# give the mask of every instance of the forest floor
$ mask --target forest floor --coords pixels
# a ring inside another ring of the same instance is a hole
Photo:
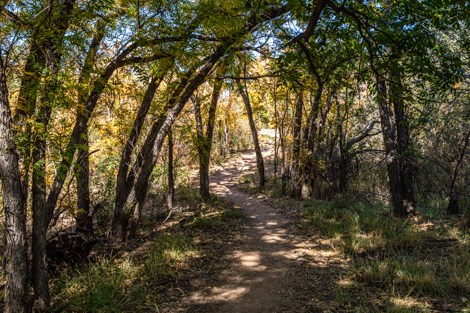
[[[179,186],[176,201],[177,205],[170,216],[156,216],[153,207],[162,207],[159,198],[149,201],[149,209],[136,239],[123,243],[110,238],[104,239],[94,248],[88,262],[74,266],[66,266],[51,276],[52,312],[131,312],[186,313],[329,312],[406,312],[423,313],[446,312],[470,312],[470,246],[468,233],[458,228],[458,220],[417,218],[413,220],[394,219],[383,207],[340,201],[295,200],[280,196],[278,186],[270,179],[266,189],[260,193],[256,185],[256,165],[254,151],[245,151],[224,164],[214,167],[211,177],[211,191],[216,195],[208,204],[202,204],[194,186]],[[264,134],[264,157],[269,172],[272,158],[272,133]]]

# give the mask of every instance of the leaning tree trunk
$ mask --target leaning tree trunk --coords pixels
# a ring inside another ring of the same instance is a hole
[[[129,165],[138,140],[140,136],[147,115],[156,92],[165,74],[161,74],[155,76],[151,79],[138,111],[132,128],[122,153],[116,180],[116,186],[115,209],[112,224],[112,231],[115,236],[122,237],[120,224],[125,223],[123,219],[127,219],[122,210],[124,204],[127,199],[130,179],[129,176],[135,175],[135,173],[129,173]]]
[[[212,147],[212,143],[216,117],[217,106],[219,97],[223,82],[220,78],[216,78],[213,88],[209,110],[205,133],[203,129],[203,122],[201,112],[201,107],[198,98],[193,101],[195,109],[196,131],[198,141],[197,146],[199,158],[200,194],[204,202],[210,201],[210,191],[209,184],[210,186],[209,176],[210,158]],[[217,76],[219,77],[225,73],[226,68],[225,64],[221,64],[217,72]]]
[[[138,212],[142,209],[148,189],[149,183],[149,178],[154,167],[158,160],[163,144],[165,138],[170,128],[194,91],[201,85],[208,74],[220,57],[221,50],[218,50],[199,72],[189,82],[186,78],[182,80],[170,99],[166,110],[152,126],[143,146],[127,177],[124,196],[124,202],[120,203],[118,208],[116,201],[115,213],[121,211],[120,227],[119,232],[122,240],[126,240],[127,226],[127,220],[132,217],[131,223],[136,223],[135,220],[139,216]]]
[[[94,82],[88,96],[83,108],[77,115],[75,123],[64,151],[62,159],[57,167],[57,171],[52,184],[49,189],[49,193],[47,197],[46,205],[47,221],[50,222],[54,214],[54,210],[68,174],[72,165],[73,159],[79,143],[82,136],[87,133],[88,125],[89,121],[101,95],[104,91],[110,78],[117,69],[130,64],[140,63],[142,59],[129,59],[128,56],[140,46],[135,42],[129,45],[110,62],[99,76]],[[154,58],[166,58],[168,55],[162,55]]]
[[[175,190],[174,167],[174,147],[173,134],[171,128],[168,132],[168,184],[167,203],[168,209],[172,209],[174,204],[175,196]]]
[[[2,192],[3,208],[5,217],[4,232],[5,240],[4,263],[4,272],[6,282],[5,287],[4,309],[5,313],[22,313],[26,312],[27,304],[27,287],[26,283],[27,271],[26,236],[26,222],[19,167],[18,156],[15,144],[11,114],[8,97],[8,89],[3,65],[3,61],[0,55],[0,61],[2,68],[0,74],[0,177],[2,184]]]
[[[256,157],[257,166],[259,179],[259,187],[264,189],[265,185],[265,179],[264,162],[258,137],[256,126],[254,121],[253,114],[250,101],[249,96],[247,92],[246,87],[241,84],[240,80],[238,80],[237,83],[240,95],[242,96],[244,104],[246,109],[253,141]]]

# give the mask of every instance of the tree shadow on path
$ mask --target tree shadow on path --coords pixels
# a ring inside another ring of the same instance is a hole
[[[243,242],[229,257],[229,265],[204,288],[188,295],[188,312],[300,312],[306,311],[309,305],[309,312],[324,312],[334,294],[334,286],[344,270],[344,263],[330,246],[315,242],[309,242],[291,231],[289,221],[281,212],[267,205],[255,196],[247,194],[236,189],[237,180],[240,174],[252,167],[251,161],[255,159],[246,154],[238,165],[221,171],[213,176],[212,190],[218,195],[240,207],[247,216],[248,222],[242,234]],[[312,300],[319,303],[312,306]]]

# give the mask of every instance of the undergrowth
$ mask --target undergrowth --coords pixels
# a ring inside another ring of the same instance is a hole
[[[317,230],[323,235],[334,239],[336,246],[352,260],[352,267],[349,274],[353,281],[369,287],[378,288],[389,295],[389,299],[385,306],[367,305],[363,308],[358,307],[360,312],[427,312],[422,303],[415,307],[410,304],[414,298],[430,301],[434,304],[450,303],[461,308],[470,308],[468,297],[470,293],[470,248],[468,232],[442,220],[428,220],[424,217],[407,219],[394,218],[387,209],[381,206],[367,205],[355,202],[307,200],[303,202],[304,227]],[[341,299],[346,302],[352,300],[346,296]]]
[[[198,256],[197,247],[193,244],[190,238],[183,235],[165,235],[161,234],[154,239],[143,260],[122,259],[105,259],[81,268],[65,272],[52,281],[53,305],[54,312],[128,312],[134,309],[148,309],[158,296],[152,293],[154,287],[168,280],[177,280],[183,271],[189,267],[191,260]]]
[[[52,307],[54,312],[98,312],[151,312],[158,311],[158,307],[168,301],[168,297],[163,294],[170,289],[182,290],[188,275],[193,275],[208,256],[213,254],[211,245],[199,246],[201,236],[196,234],[205,234],[209,230],[216,234],[238,225],[245,217],[241,211],[217,199],[213,199],[209,204],[199,205],[199,210],[189,217],[180,216],[174,218],[173,226],[168,228],[157,234],[150,237],[149,241],[140,247],[145,247],[143,253],[132,254],[126,253],[119,257],[102,257],[99,262],[83,264],[77,268],[65,270],[51,280]],[[189,204],[197,203],[196,193],[185,193]],[[208,237],[207,241],[213,240]]]

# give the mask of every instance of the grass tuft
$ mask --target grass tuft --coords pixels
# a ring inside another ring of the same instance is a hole
[[[395,218],[383,207],[354,203],[345,206],[343,202],[306,200],[304,204],[304,226],[318,230],[321,234],[336,239],[337,245],[343,252],[351,257],[353,265],[349,275],[356,281],[368,286],[377,287],[402,299],[412,296],[423,299],[452,298],[454,303],[458,303],[470,293],[470,251],[468,234],[451,225],[443,223],[427,227],[422,226],[432,223],[416,220]],[[395,304],[391,303],[378,311],[395,312],[419,312],[416,307],[400,308]],[[364,312],[370,310],[370,305]]]
[[[84,269],[64,273],[52,282],[52,294],[55,295],[53,299],[54,304],[52,307],[55,312],[123,312],[139,302],[139,286],[134,285],[139,269],[133,263],[128,260],[119,263],[115,263],[111,260],[103,260]]]
[[[154,240],[153,244],[148,253],[148,257],[144,265],[144,272],[147,280],[158,282],[170,279],[180,279],[182,271],[188,268],[192,259],[198,256],[198,252],[197,248],[191,239],[183,235],[160,235]]]

